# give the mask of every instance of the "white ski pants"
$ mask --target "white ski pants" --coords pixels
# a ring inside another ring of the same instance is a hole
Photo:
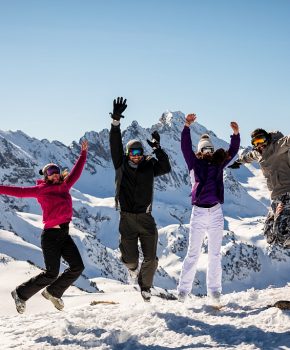
[[[197,263],[200,255],[202,243],[206,233],[208,236],[208,256],[207,279],[207,292],[209,295],[213,292],[217,291],[221,292],[222,289],[221,284],[222,275],[221,260],[221,247],[223,234],[224,220],[221,205],[218,204],[211,208],[201,208],[193,205],[190,223],[189,242],[187,254],[183,263],[179,284],[177,288],[178,292],[190,293],[192,289],[192,284],[195,277]]]

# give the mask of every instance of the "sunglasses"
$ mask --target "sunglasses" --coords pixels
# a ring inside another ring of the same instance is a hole
[[[53,175],[54,174],[60,174],[60,168],[54,165],[46,169],[46,175],[49,176]]]
[[[129,155],[132,156],[142,156],[143,154],[143,149],[139,148],[135,148],[137,149],[129,149]]]
[[[254,147],[260,146],[262,145],[266,145],[267,143],[267,139],[264,137],[259,137],[257,138],[252,140],[251,142]]]
[[[212,147],[203,147],[201,150],[201,152],[205,154],[208,153],[213,153],[214,152],[214,148]]]

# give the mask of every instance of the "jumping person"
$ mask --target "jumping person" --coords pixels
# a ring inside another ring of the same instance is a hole
[[[16,308],[19,313],[24,313],[27,300],[43,288],[47,287],[42,293],[43,297],[51,301],[58,310],[62,310],[65,306],[61,298],[66,289],[79,277],[84,269],[83,262],[78,249],[69,234],[69,224],[72,218],[72,199],[69,192],[71,188],[79,178],[85,165],[87,155],[88,145],[88,141],[83,141],[81,147],[81,153],[79,158],[70,173],[62,174],[60,169],[56,164],[50,163],[44,166],[39,172],[45,178],[37,180],[37,185],[32,187],[0,186],[0,194],[18,197],[31,197],[36,198],[42,208],[44,228],[41,237],[41,246],[43,253],[46,270],[38,275],[30,279],[17,287],[11,293],[16,305]],[[58,277],[61,259],[62,257],[70,266]]]
[[[138,140],[131,140],[127,143],[125,152],[124,154],[120,126],[120,120],[123,116],[122,114],[127,107],[126,101],[122,97],[114,100],[112,118],[113,119],[110,132],[110,143],[112,159],[116,173],[116,205],[120,210],[120,225],[119,223],[121,260],[126,266],[132,279],[138,279],[138,283],[140,287],[142,296],[145,301],[150,301],[154,274],[157,268],[158,263],[158,259],[156,255],[158,234],[155,221],[151,214],[152,208],[154,177],[168,173],[171,169],[167,154],[160,148],[160,137],[157,131],[152,133],[152,141],[147,140],[148,144],[152,147],[156,158],[150,156],[144,155],[144,149],[142,143]],[[138,239],[140,242],[144,258],[139,271],[139,262]]]
[[[253,146],[253,150],[241,155],[229,168],[235,169],[239,168],[241,164],[250,163],[255,161],[259,163],[267,182],[267,186],[271,195],[271,205],[264,226],[264,234],[268,244],[276,244],[285,248],[290,248],[290,135],[285,136],[280,132],[268,132],[260,128],[254,130],[251,134],[251,142]]]
[[[233,133],[228,151],[221,149],[215,151],[209,135],[203,134],[199,142],[196,155],[192,149],[192,144],[190,132],[190,126],[196,119],[196,114],[189,114],[186,118],[184,128],[181,135],[181,148],[191,176],[194,180],[192,191],[192,201],[193,207],[190,221],[189,242],[188,250],[183,264],[178,287],[177,288],[179,301],[184,302],[186,298],[191,291],[196,271],[196,267],[200,253],[203,240],[207,231],[208,238],[208,260],[207,283],[207,293],[210,298],[212,303],[217,306],[220,304],[222,271],[221,264],[221,248],[223,233],[224,221],[221,204],[225,201],[224,200],[223,169],[237,153],[239,148],[240,142],[239,128],[237,122],[231,122],[231,126]]]

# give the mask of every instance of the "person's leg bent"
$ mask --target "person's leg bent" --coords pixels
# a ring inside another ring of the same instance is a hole
[[[121,212],[120,215],[120,225],[119,223],[120,241],[119,246],[121,253],[121,259],[128,269],[135,270],[138,266],[139,259],[138,242],[138,232],[136,214],[133,214]]]
[[[58,229],[46,229],[42,231],[41,240],[41,245],[43,253],[46,270],[47,271],[43,272],[20,285],[16,289],[18,295],[21,299],[25,301],[42,289],[56,280],[58,276],[60,266],[61,252],[61,246],[58,235]]]
[[[263,231],[264,237],[265,237],[268,244],[271,244],[275,242],[276,238],[276,236],[274,232],[274,221],[275,217],[274,213],[276,206],[275,201],[272,201],[271,206],[271,207],[268,212],[267,217],[264,224]]]
[[[145,213],[143,214],[138,214],[138,223],[140,234],[140,239],[141,247],[143,255],[143,260],[139,274],[138,283],[141,289],[148,289],[152,288],[154,275],[158,266],[158,259],[156,255],[158,238],[158,232],[155,221],[151,213]]]
[[[62,246],[61,254],[64,260],[68,262],[69,266],[54,282],[47,287],[49,293],[57,298],[61,298],[61,297],[66,289],[74,283],[81,274],[84,269],[84,265],[81,256],[77,247],[73,240],[67,231],[64,238]]]
[[[281,212],[277,215],[275,215],[274,223],[273,227],[273,231],[277,241],[277,243],[285,248],[289,248],[290,232],[290,195],[285,195],[280,197],[284,197],[282,202],[283,208]]]

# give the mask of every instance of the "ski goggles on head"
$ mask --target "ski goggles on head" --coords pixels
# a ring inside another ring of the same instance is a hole
[[[133,149],[129,149],[129,155],[132,156],[142,156],[143,154],[143,149],[141,148],[131,148]]]
[[[264,136],[260,136],[256,138],[251,141],[252,145],[255,147],[262,146],[266,145],[268,141],[266,137]]]
[[[54,174],[60,174],[60,168],[58,166],[54,165],[53,165],[49,167],[48,167],[45,172],[47,176],[50,176]]]
[[[214,148],[212,147],[203,147],[201,150],[201,152],[205,154],[208,153],[213,153],[214,152]]]

